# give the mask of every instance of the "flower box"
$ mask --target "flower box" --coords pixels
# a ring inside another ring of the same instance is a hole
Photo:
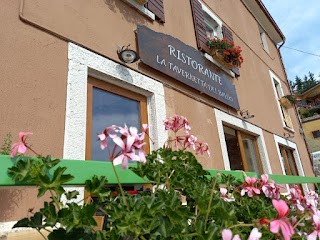
[[[223,54],[222,54],[216,49],[210,49],[210,54],[213,58],[214,59],[219,63],[228,69],[232,69],[233,68],[232,64],[226,62],[226,61]]]
[[[279,99],[280,104],[284,107],[288,109],[293,107],[293,105],[288,98],[284,97],[283,97]]]
[[[240,46],[235,46],[233,41],[228,42],[225,38],[221,39],[215,36],[216,37],[210,38],[208,39],[207,44],[210,50],[210,55],[211,53],[212,57],[225,66],[230,69],[234,67],[240,67],[244,60],[241,54],[242,51]]]

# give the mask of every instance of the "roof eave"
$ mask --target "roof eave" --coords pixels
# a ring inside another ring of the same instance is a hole
[[[281,30],[272,17],[264,5],[261,1],[262,0],[242,0],[243,3],[255,18],[264,30],[269,36],[275,44],[285,43],[285,37]]]

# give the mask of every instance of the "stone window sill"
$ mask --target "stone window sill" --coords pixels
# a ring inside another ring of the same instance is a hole
[[[138,10],[138,12],[148,18],[153,21],[155,20],[155,14],[150,11],[142,5],[138,4],[135,0],[121,0],[123,1],[133,8],[137,10]]]
[[[204,56],[210,61],[216,65],[224,71],[230,76],[233,78],[235,78],[235,74],[229,69],[228,69],[224,66],[218,62],[214,59],[209,54],[205,53]]]

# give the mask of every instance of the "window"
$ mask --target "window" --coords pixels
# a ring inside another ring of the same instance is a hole
[[[303,167],[299,154],[298,149],[296,144],[282,137],[275,135],[274,134],[275,147],[276,145],[279,160],[282,171],[283,174],[290,175],[294,175],[305,176]],[[304,192],[308,192],[308,185],[306,184],[302,184],[302,187]]]
[[[209,49],[207,45],[206,45],[208,37],[212,37],[216,36],[220,38],[225,38],[229,41],[233,41],[233,35],[232,31],[222,24],[222,22],[202,1],[198,0],[191,0],[191,3],[194,23],[196,40],[198,49],[206,53],[209,53]],[[229,71],[233,77],[236,76],[240,76],[240,72],[238,68],[234,67],[231,71],[229,69],[227,72]],[[212,61],[223,69],[220,64]]]
[[[137,128],[140,133],[141,131],[141,127],[143,123],[147,123],[147,101],[146,97],[122,88],[97,80],[89,76],[87,92],[88,90],[87,120],[87,138],[86,159],[101,160],[107,160],[107,152],[100,149],[100,145],[97,140],[97,134],[101,133],[106,126],[116,125],[123,126],[125,123],[128,127],[133,126]],[[114,144],[110,141],[110,148],[113,149]]]
[[[313,131],[312,133],[314,138],[320,138],[320,130],[316,130],[318,131]]]
[[[288,109],[280,104],[279,101],[280,98],[284,96],[280,81],[270,70],[270,74],[274,90],[274,92],[278,106],[281,118],[283,122],[283,126],[290,129],[291,131],[293,128],[293,127],[290,115]]]
[[[68,43],[68,64],[67,87],[65,122],[65,130],[63,152],[63,159],[75,159],[82,160],[86,159],[86,143],[92,137],[87,135],[88,116],[87,112],[88,76],[94,76],[105,82],[111,83],[141,94],[147,97],[148,113],[148,119],[151,127],[149,133],[154,143],[151,147],[158,148],[164,144],[167,139],[167,134],[163,129],[159,127],[162,123],[163,119],[166,119],[166,107],[164,93],[164,88],[163,84],[151,78],[141,74],[102,56],[76,45],[72,43]],[[70,188],[67,190],[76,190],[81,194],[78,198],[79,201],[84,198],[84,190],[82,186],[75,188]]]
[[[206,5],[202,5],[203,12],[204,16],[204,22],[206,30],[206,33],[207,37],[213,38],[214,37],[222,38],[222,22],[212,13],[204,6]]]
[[[240,169],[247,171],[252,171],[270,174],[272,173],[270,164],[265,143],[262,129],[250,123],[214,108],[214,112],[216,120],[221,147],[225,170]]]
[[[269,53],[269,50],[267,42],[267,36],[265,32],[261,26],[259,26],[260,37],[262,42],[262,46],[267,53]]]
[[[263,169],[258,148],[257,141],[256,137],[245,133],[238,130],[233,129],[227,126],[223,126],[224,131],[225,139],[227,147],[228,155],[230,163],[230,170],[241,170],[245,171],[254,172],[261,174],[263,173]]]
[[[299,176],[293,153],[293,150],[281,145],[279,145],[280,152],[282,161],[284,165],[285,174],[288,175],[292,175]]]
[[[140,0],[122,0],[125,2],[132,7],[133,7],[139,11],[139,12],[152,20],[157,20],[162,23],[166,22],[165,21],[164,10],[163,4],[163,0],[150,0],[146,1]],[[147,2],[144,4],[142,3]]]

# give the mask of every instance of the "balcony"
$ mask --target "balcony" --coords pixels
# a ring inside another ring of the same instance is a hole
[[[300,100],[297,104],[300,116],[303,120],[303,121],[307,121],[312,120],[309,118],[318,118],[318,115],[320,115],[320,101],[318,98],[315,100]]]

